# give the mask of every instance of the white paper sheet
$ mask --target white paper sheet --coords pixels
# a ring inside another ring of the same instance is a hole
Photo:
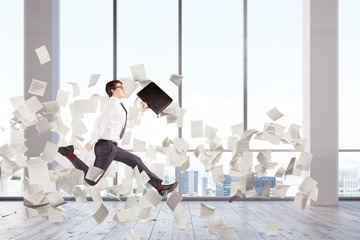
[[[74,82],[68,82],[68,84],[72,85],[73,94],[73,98],[74,98],[80,95],[80,88],[78,84]]]
[[[211,171],[212,175],[212,179],[214,183],[216,182],[220,182],[225,180],[223,169],[223,165],[217,165],[219,166],[215,166]]]
[[[28,108],[30,112],[35,113],[42,109],[43,107],[43,106],[36,96],[34,96],[25,101],[24,105]]]
[[[283,116],[285,116],[275,107],[273,108],[266,113],[272,121],[275,121]]]
[[[50,61],[51,61],[50,55],[49,54],[45,45],[44,45],[36,49],[35,50],[35,51],[37,55],[41,65],[42,65]]]
[[[200,218],[205,218],[209,219],[214,217],[215,212],[215,208],[209,205],[202,203],[201,202],[200,209]]]
[[[177,191],[173,191],[167,199],[167,202],[166,203],[170,209],[174,212],[175,212],[175,209],[180,202],[181,202],[183,198],[182,197]]]
[[[286,193],[290,187],[290,185],[278,184],[274,187],[273,192],[273,194],[281,198],[282,199],[284,199],[286,195]]]
[[[232,136],[242,136],[243,132],[243,125],[244,124],[241,123],[231,126],[231,130]]]
[[[88,88],[92,87],[92,86],[96,85],[101,75],[102,74],[93,74],[90,76],[89,85],[88,83]]]
[[[213,219],[215,220],[210,220],[208,224],[208,230],[209,234],[214,235],[220,235],[222,233],[224,225],[222,219]]]
[[[85,177],[85,178],[92,181],[97,182],[97,181],[101,176],[104,172],[104,170],[97,167],[90,165],[87,173]]]
[[[121,145],[128,145],[130,143],[131,137],[131,131],[125,131],[124,135],[121,142]]]
[[[42,156],[41,154],[41,159],[49,163],[52,163],[55,158],[56,153],[57,155],[58,149],[59,147],[57,145],[50,142],[47,142],[43,151]]]
[[[43,113],[46,114],[50,114],[54,113],[59,112],[60,108],[60,107],[57,101],[47,101],[49,102],[45,102],[41,103],[43,104]]]
[[[266,199],[270,199],[270,195],[271,181],[267,181],[262,194],[262,198]]]
[[[40,95],[38,96],[43,96],[44,93],[46,89],[47,83],[36,79],[32,79],[32,81],[30,85],[30,87],[28,91],[29,94]]]
[[[56,100],[58,103],[60,107],[66,107],[69,96],[69,92],[64,90],[58,89],[58,91],[57,95]]]
[[[140,81],[140,82],[144,81],[148,81],[148,79],[146,75],[145,68],[144,64],[140,64],[138,65],[134,65],[130,67],[131,69],[132,77],[134,81]]]
[[[55,208],[62,205],[67,203],[68,202],[64,201],[63,197],[61,196],[60,192],[56,191],[54,192],[52,192],[46,195],[47,198],[53,207]]]
[[[172,74],[170,78],[170,81],[174,83],[175,85],[180,86],[181,82],[182,82],[183,76],[181,75],[176,74]]]
[[[73,196],[74,195],[76,202],[86,202],[87,200],[86,196],[85,195],[79,186],[75,186],[72,192]]]
[[[103,203],[101,203],[99,208],[96,211],[94,215],[92,215],[92,216],[99,225],[101,223],[105,220],[109,213],[108,209],[107,209]]]
[[[142,141],[138,139],[134,138],[133,141],[133,151],[136,152],[145,152],[146,148],[146,142],[144,141]]]
[[[267,222],[266,220],[267,228],[267,235],[270,236],[275,236],[279,235],[279,233],[278,220],[268,220]]]

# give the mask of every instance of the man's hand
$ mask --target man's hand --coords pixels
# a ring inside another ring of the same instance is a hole
[[[93,148],[93,146],[89,143],[88,142],[85,146],[86,150],[90,152]]]
[[[140,109],[143,113],[148,107],[148,106],[146,102],[142,102],[140,108]]]

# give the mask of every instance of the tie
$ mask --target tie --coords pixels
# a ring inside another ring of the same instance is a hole
[[[127,121],[127,111],[122,102],[121,101],[121,106],[122,106],[126,114],[125,124],[124,125],[122,130],[120,134],[120,138],[121,140],[125,132]]]

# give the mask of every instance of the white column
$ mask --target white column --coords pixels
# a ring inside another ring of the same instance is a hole
[[[309,140],[306,150],[313,154],[313,158],[310,171],[310,176],[318,182],[319,194],[317,202],[310,201],[312,205],[338,205],[338,0],[303,0],[303,109],[303,125],[304,137]]]
[[[48,82],[44,96],[37,96],[40,102],[51,101],[56,100],[57,91],[59,87],[59,0],[24,0],[24,96],[25,100],[33,96],[32,94],[27,93],[33,78],[37,79],[41,81]],[[34,157],[39,156],[48,141],[57,143],[58,135],[49,132],[39,136],[37,130],[33,127],[31,127],[25,131],[26,145],[28,149],[27,156],[30,157]],[[37,56],[34,50],[43,45],[45,45],[51,57],[51,62],[41,65]],[[45,118],[47,116],[50,122],[53,116],[44,115]]]

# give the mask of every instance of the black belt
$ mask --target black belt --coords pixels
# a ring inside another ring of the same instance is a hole
[[[118,143],[114,141],[111,140],[99,139],[98,142],[109,142],[115,145],[116,147],[118,144]]]

